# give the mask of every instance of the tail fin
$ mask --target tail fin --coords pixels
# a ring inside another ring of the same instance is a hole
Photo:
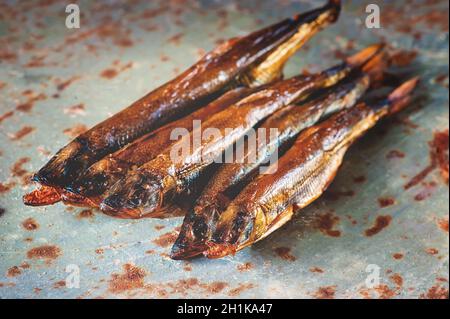
[[[319,76],[323,78],[326,82],[325,86],[329,86],[334,84],[348,75],[357,71],[364,71],[364,66],[369,71],[374,72],[381,67],[382,56],[378,57],[380,53],[384,46],[384,44],[374,44],[360,51],[354,55],[345,59],[344,63],[337,65],[326,70],[321,72]]]
[[[382,43],[378,43],[380,44],[374,44],[368,47],[349,57],[345,60],[345,62],[350,68],[355,69],[362,69],[375,57],[383,50],[385,45]]]
[[[361,69],[363,73],[368,75],[370,79],[371,86],[376,87],[382,83],[384,78],[385,72],[388,66],[387,58],[384,51],[380,51],[372,57]]]
[[[318,15],[319,15],[325,12],[329,12],[330,14],[328,18],[330,23],[332,23],[336,22],[339,17],[341,9],[341,1],[339,0],[329,0],[326,5],[320,8],[301,14],[299,14],[294,17],[294,21],[298,21],[304,23],[308,23],[313,21],[317,19]]]
[[[389,114],[393,114],[400,111],[410,102],[413,91],[419,82],[419,77],[415,77],[407,81],[402,84],[391,93],[389,95],[387,99],[389,106]]]

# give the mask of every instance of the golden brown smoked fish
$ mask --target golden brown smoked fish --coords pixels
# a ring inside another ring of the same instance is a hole
[[[281,73],[276,67],[282,67],[277,60],[281,49],[294,50],[319,30],[337,19],[340,11],[340,1],[331,1],[323,7],[297,16],[253,33],[247,36],[230,40],[204,56],[201,60],[173,80],[149,93],[125,109],[80,135],[57,153],[34,177],[34,181],[48,186],[65,187],[85,169],[103,157],[119,149],[139,137],[173,120],[189,113],[211,101],[231,86],[244,81],[250,81],[257,76],[257,83],[266,82],[262,74],[270,81]]]
[[[265,120],[259,128],[264,128],[267,133],[263,136],[257,136],[256,149],[248,147],[242,161],[223,164],[211,178],[209,182],[197,200],[194,209],[188,212],[184,220],[178,237],[172,248],[171,259],[186,259],[202,253],[207,248],[206,243],[213,231],[213,227],[221,213],[225,210],[233,196],[229,191],[234,189],[238,185],[258,174],[258,169],[261,164],[268,162],[271,156],[296,136],[302,130],[315,124],[322,118],[345,108],[353,106],[369,87],[369,76],[363,76],[354,80],[338,84],[322,93],[319,97],[300,105],[291,105],[278,111]],[[276,128],[278,133],[276,136],[269,136],[268,129]],[[265,140],[260,142],[261,138]]]
[[[125,176],[128,171],[149,161],[157,155],[173,142],[170,138],[171,131],[176,128],[185,128],[192,131],[193,120],[203,120],[220,111],[251,93],[257,91],[256,87],[253,89],[241,87],[231,90],[205,107],[201,108],[187,116],[175,121],[171,122],[160,128],[139,138],[125,147],[107,156],[94,164],[84,172],[70,185],[64,189],[60,189],[54,188],[52,192],[50,187],[45,187],[41,189],[24,196],[24,202],[33,206],[47,205],[62,200],[66,203],[72,205],[97,207],[102,199],[102,194],[106,192],[112,185],[120,179]]]
[[[302,132],[293,145],[280,159],[275,173],[271,175],[261,175],[245,187],[220,216],[211,240],[208,244],[209,248],[203,253],[209,258],[219,258],[236,252],[265,237],[280,227],[292,218],[294,211],[294,204],[298,210],[308,205],[321,195],[334,178],[350,145],[385,116],[399,111],[407,105],[410,100],[410,96],[419,79],[415,78],[402,85],[389,95],[386,100],[373,105],[362,103],[353,108],[341,111],[327,120]]]
[[[320,73],[299,76],[273,84],[267,88],[250,95],[237,103],[214,115],[201,125],[201,133],[209,130],[219,130],[219,134],[213,134],[196,142],[199,132],[194,131],[169,147],[162,153],[154,159],[130,173],[126,179],[117,183],[112,189],[109,196],[101,203],[101,209],[109,214],[124,215],[134,218],[149,216],[153,213],[175,194],[186,190],[199,174],[228,148],[241,138],[257,124],[271,114],[290,104],[303,99],[316,90],[334,85],[340,80],[349,74],[358,70],[382,49],[381,45],[372,45],[349,58],[343,63]],[[191,142],[195,145],[190,152],[185,152],[174,159],[174,150],[182,149],[185,144]]]

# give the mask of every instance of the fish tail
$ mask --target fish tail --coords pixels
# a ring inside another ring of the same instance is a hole
[[[414,90],[417,86],[419,82],[420,78],[417,76],[403,83],[392,92],[389,95],[385,104],[387,106],[389,114],[394,114],[402,110],[408,105],[412,98],[412,94]]]
[[[327,18],[330,23],[336,22],[339,17],[341,9],[341,0],[330,0],[322,7],[302,14],[297,15],[292,19],[297,22],[307,23],[311,22],[316,21],[318,17],[322,14],[327,13]]]
[[[330,68],[320,73],[318,77],[321,77],[325,83],[325,86],[329,86],[333,85],[350,74],[356,72],[364,72],[364,68],[369,72],[373,72],[374,70],[380,68],[382,58],[377,56],[383,49],[385,44],[374,44],[345,59],[343,63]]]
[[[297,15],[290,19],[287,19],[285,23],[292,33],[281,43],[261,62],[254,66],[247,72],[241,75],[238,82],[245,84],[246,86],[253,87],[276,81],[283,78],[283,70],[286,63],[300,48],[316,34],[328,25],[335,22],[338,19],[340,11],[340,1],[329,1],[325,6]]]

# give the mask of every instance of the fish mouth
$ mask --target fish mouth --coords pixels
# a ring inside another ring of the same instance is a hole
[[[61,197],[60,192],[57,188],[46,186],[41,186],[40,188],[33,191],[23,196],[23,203],[28,206],[40,206],[51,205],[61,201]]]
[[[174,260],[180,260],[191,259],[195,257],[197,257],[201,255],[208,249],[208,245],[205,242],[201,241],[197,241],[199,242],[185,244],[179,243],[176,242],[172,247],[170,254],[170,258]]]
[[[224,257],[228,255],[235,255],[239,247],[235,244],[220,243],[216,243],[211,241],[208,242],[207,243],[208,248],[207,250],[203,252],[203,255],[209,259],[216,259]]]

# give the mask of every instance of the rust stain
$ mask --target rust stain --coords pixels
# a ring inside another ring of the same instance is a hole
[[[394,198],[392,197],[382,197],[384,198],[379,198],[378,201],[380,207],[383,208],[394,205],[396,202]]]
[[[375,223],[372,227],[366,230],[365,231],[365,235],[371,237],[369,236],[373,236],[377,234],[385,228],[391,223],[392,219],[392,217],[388,215],[381,215],[376,217]]]
[[[11,169],[11,172],[14,177],[21,177],[28,173],[28,171],[22,167],[24,164],[28,163],[31,159],[28,157],[23,157],[21,158],[15,162]]]
[[[22,222],[22,224],[23,228],[29,231],[33,231],[38,229],[39,228],[39,224],[32,218],[28,218]]]
[[[81,103],[69,107],[63,110],[65,114],[74,115],[84,115],[85,113],[85,105],[82,103]]]
[[[67,88],[72,84],[82,78],[80,77],[82,76],[75,75],[77,76],[70,77],[69,79],[65,80],[58,80],[56,84],[56,88],[59,92],[63,91]]]
[[[56,289],[65,288],[66,286],[66,282],[63,280],[59,281],[58,281],[53,284],[53,287]]]
[[[164,234],[163,234],[154,240],[153,241],[155,244],[163,248],[165,248],[173,244],[178,236],[178,232],[174,231],[172,232],[168,232]]]
[[[78,215],[77,218],[80,219],[88,219],[93,217],[94,216],[94,212],[90,209],[86,209],[82,210]]]
[[[440,285],[436,285],[428,289],[427,294],[421,294],[420,297],[422,299],[449,299],[449,289],[441,286]]]
[[[167,42],[177,46],[181,43],[181,41],[184,36],[184,34],[182,33],[178,33],[174,35],[167,40]]]
[[[438,220],[438,225],[440,229],[448,233],[449,231],[449,218],[447,217],[443,218]]]
[[[35,130],[35,128],[30,126],[23,126],[23,127],[16,132],[17,133],[12,133],[8,134],[10,138],[12,141],[16,141],[21,139],[31,133]]]
[[[315,227],[320,230],[323,234],[333,237],[337,237],[341,236],[341,231],[334,229],[337,224],[338,224],[340,219],[332,213],[328,212],[329,213],[322,214],[318,216],[318,218],[315,223]]]
[[[9,111],[1,115],[0,116],[0,124],[6,119],[14,115],[14,112],[13,111]]]
[[[397,273],[390,275],[390,279],[397,287],[399,290],[403,285],[403,279],[401,275]]]
[[[0,194],[8,192],[15,186],[15,183],[13,182],[9,182],[11,183],[0,183]]]
[[[255,286],[254,284],[250,283],[240,283],[239,286],[233,289],[232,289],[228,292],[228,296],[233,297],[235,297],[239,295],[243,292],[247,290],[253,289]]]
[[[315,273],[324,273],[324,270],[318,267],[313,267],[309,269],[310,272]]]
[[[402,158],[406,157],[405,156],[405,153],[402,152],[398,150],[391,150],[386,156],[387,159]]]
[[[30,259],[42,259],[49,263],[53,260],[57,258],[61,255],[61,251],[59,247],[51,245],[45,245],[37,247],[30,249],[27,253],[27,257]]]
[[[438,249],[434,248],[428,248],[425,250],[428,254],[433,255],[437,255],[439,253]]]
[[[113,63],[113,67],[108,68],[101,72],[100,75],[102,77],[106,79],[112,79],[119,75],[120,73],[126,71],[124,70],[130,69],[133,65],[133,63],[132,62],[126,63],[128,64],[121,65],[119,61],[114,61]]]
[[[274,249],[275,253],[281,258],[285,260],[290,261],[292,262],[296,260],[296,258],[295,256],[291,254],[291,248],[287,247],[278,247]]]
[[[237,270],[241,272],[248,271],[254,268],[254,266],[251,262],[247,262],[242,264],[241,264],[237,266]]]
[[[397,260],[403,259],[404,255],[405,254],[399,253],[395,253],[394,255],[393,253],[393,258]]]
[[[318,289],[313,295],[315,298],[320,299],[334,299],[336,291],[336,286],[334,285],[335,286],[331,286],[319,287]]]
[[[448,185],[449,179],[449,153],[448,155],[449,147],[449,131],[448,129],[444,131],[436,132],[435,131],[433,140],[429,142],[430,152],[430,164],[424,169],[412,178],[404,187],[405,190],[415,186],[425,179],[434,169],[438,168],[440,169],[440,173],[445,183]]]
[[[144,287],[144,278],[147,276],[146,271],[134,265],[126,263],[128,264],[123,265],[123,272],[118,274],[116,273],[112,274],[111,278],[109,281],[109,291],[113,293],[123,293],[132,290],[142,288]]]
[[[12,266],[14,267],[9,268],[7,272],[7,276],[10,277],[14,277],[18,276],[22,273],[21,269],[17,266]]]
[[[398,289],[391,289],[388,285],[384,284],[382,284],[378,286],[373,289],[377,292],[379,300],[380,299],[390,299],[394,297],[398,294]]]
[[[30,90],[25,90],[22,94],[26,96],[27,100],[24,102],[16,106],[16,110],[18,111],[27,113],[31,111],[34,106],[34,103],[41,100],[45,100],[47,97],[46,95],[42,93],[38,94]]]

